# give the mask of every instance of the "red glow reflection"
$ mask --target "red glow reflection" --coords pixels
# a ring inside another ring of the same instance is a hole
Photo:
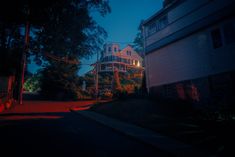
[[[70,112],[70,109],[73,108],[81,108],[81,110],[84,109],[89,109],[86,107],[92,106],[94,103],[94,101],[85,101],[73,102],[69,102],[45,101],[24,101],[23,105],[15,105],[14,108],[13,108],[3,113],[53,113],[66,112]]]
[[[0,114],[0,120],[18,120],[37,119],[53,119],[64,118],[60,115],[53,115],[51,114],[60,113],[65,113],[70,112],[71,109],[76,111],[81,110],[86,110],[90,108],[94,103],[94,101],[83,101],[69,102],[65,102],[57,101],[59,102],[53,101],[24,101],[23,105],[14,105],[14,107],[1,113]]]
[[[56,116],[42,115],[21,115],[23,116],[19,115],[19,116],[17,115],[15,116],[7,116],[1,117],[1,120],[26,120],[31,119],[29,120],[34,119],[55,119],[64,118],[61,116]]]

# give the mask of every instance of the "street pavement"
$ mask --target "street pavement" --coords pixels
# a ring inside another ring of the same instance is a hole
[[[27,101],[21,106],[19,105],[6,112],[0,114],[0,144],[1,156],[17,156],[44,157],[49,156],[84,157],[118,157],[122,156],[133,157],[140,157],[144,156],[149,157],[158,157],[169,156],[169,155],[149,145],[144,144],[133,138],[124,135],[108,127],[75,113],[69,111],[70,106],[78,108],[85,109],[93,102],[59,102],[37,101]]]
[[[115,130],[121,133],[134,138],[142,142],[153,146],[166,152],[167,152],[173,156],[180,157],[211,157],[215,155],[212,155],[212,154],[200,149],[196,148],[191,145],[182,142],[175,139],[171,138],[168,137],[158,133],[138,126],[111,118],[93,111],[73,111],[76,113],[84,116],[98,122]]]

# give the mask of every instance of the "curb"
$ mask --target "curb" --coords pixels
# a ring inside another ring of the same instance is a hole
[[[130,124],[125,123],[115,119],[90,111],[75,111],[72,109],[70,109],[71,111],[81,115],[87,118],[89,118],[95,121],[113,129],[126,135],[136,139],[146,144],[153,146],[153,147],[168,153],[174,156],[179,157],[189,157],[187,156],[194,157],[211,157],[213,156],[206,152],[203,152],[200,150],[194,148],[190,145],[181,142],[162,135],[150,130],[148,130],[144,128]]]

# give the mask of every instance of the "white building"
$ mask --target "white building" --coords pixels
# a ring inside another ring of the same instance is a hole
[[[234,102],[235,76],[235,16],[234,12],[235,8],[235,0],[169,0],[164,2],[164,7],[158,12],[144,22],[143,27],[145,50],[146,84],[150,94],[168,98],[189,100],[203,104],[228,104]]]
[[[101,72],[113,72],[115,69],[119,71],[120,72],[127,72],[128,69],[133,69],[140,70],[141,74],[143,70],[142,62],[143,60],[138,53],[134,51],[132,47],[129,45],[125,47],[125,48],[121,50],[119,45],[114,43],[110,43],[112,44],[107,44],[104,46],[104,50],[101,55],[101,58],[99,64],[98,71]]]

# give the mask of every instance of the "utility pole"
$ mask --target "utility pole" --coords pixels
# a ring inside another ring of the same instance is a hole
[[[30,25],[29,21],[27,21],[25,27],[25,43],[23,51],[22,50],[21,66],[20,80],[19,82],[20,84],[19,89],[20,87],[19,92],[19,100],[18,100],[20,105],[24,104],[23,103],[23,88],[24,80],[24,76],[26,65],[26,54],[28,50],[29,46],[29,37],[30,29]]]
[[[98,87],[99,89],[98,84],[98,80],[99,78],[98,77],[99,73],[98,75],[99,71],[99,55],[97,50],[97,56],[96,69],[96,75],[95,84],[95,88],[96,94],[95,92],[96,96],[96,102],[98,102],[98,95],[99,91],[97,90],[99,90]]]
[[[30,24],[29,20],[30,10],[28,6],[26,6],[25,11],[26,20],[25,29],[25,41],[24,48],[22,52],[21,64],[20,75],[19,80],[20,78],[19,85],[19,95],[18,100],[20,105],[24,104],[23,103],[23,93],[24,77],[26,65],[26,53],[28,52],[29,46],[29,40],[30,28]]]

